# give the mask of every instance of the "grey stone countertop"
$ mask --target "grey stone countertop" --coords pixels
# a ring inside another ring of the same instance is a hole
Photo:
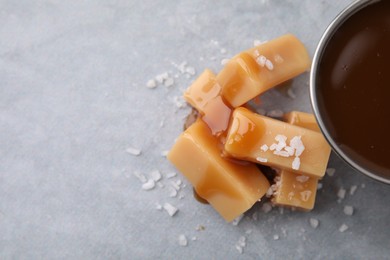
[[[221,61],[253,45],[254,40],[269,40],[290,31],[303,41],[312,56],[323,31],[330,22],[351,0],[332,1],[293,0],[221,1],[148,1],[103,0],[69,1],[49,0],[27,1],[0,0],[0,259],[9,259],[290,259],[390,259],[390,205],[389,186],[374,181],[353,170],[332,154],[328,167],[336,169],[333,176],[326,175],[317,194],[316,208],[310,213],[274,208],[269,212],[264,212],[264,202],[256,204],[237,225],[227,223],[209,206],[198,203],[192,196],[191,184],[162,156],[182,130],[184,119],[190,110],[181,97],[183,91],[206,67],[218,72],[222,68]],[[311,111],[308,83],[310,76],[306,73],[295,79],[291,85],[296,99],[274,89],[262,96],[262,108],[268,111],[275,109]],[[142,175],[150,179],[156,169],[163,177],[152,190],[143,190]],[[173,217],[158,206],[168,202],[179,210]],[[147,88],[148,81],[161,77],[166,79],[154,88]],[[354,210],[352,217],[344,213],[344,206],[352,206]],[[172,187],[175,183],[181,185],[177,195],[173,194]],[[309,219],[319,220],[319,227],[313,228]],[[182,235],[187,239],[187,246],[179,245]],[[338,198],[338,192],[346,190],[345,199]],[[343,224],[349,227],[345,232],[338,231]],[[140,155],[134,155],[138,148]]]

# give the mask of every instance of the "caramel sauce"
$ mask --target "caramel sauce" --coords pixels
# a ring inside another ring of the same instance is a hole
[[[317,98],[319,107],[323,112],[322,117],[331,137],[343,152],[363,168],[381,175],[390,179],[390,161],[388,156],[390,145],[390,1],[382,0],[371,4],[356,12],[341,25],[329,41],[320,61],[316,84],[318,88]]]

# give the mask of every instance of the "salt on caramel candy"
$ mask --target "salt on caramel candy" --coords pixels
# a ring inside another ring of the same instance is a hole
[[[177,140],[167,156],[168,160],[172,162],[176,167],[191,183],[198,194],[209,202],[224,219],[229,222],[247,210],[266,193],[270,185],[268,181],[255,164],[245,162],[237,163],[225,159],[221,157],[221,145],[216,137],[212,135],[207,125],[201,120],[197,120],[194,124],[189,127]]]
[[[255,97],[271,88],[276,86],[308,70],[310,66],[310,58],[306,49],[301,41],[291,34],[290,33],[245,51],[232,58],[217,76],[217,80],[222,88],[222,97],[233,107],[237,107],[242,105]]]
[[[213,135],[219,136],[224,133],[227,129],[231,115],[232,110],[225,102],[221,96],[221,88],[217,81],[214,73],[210,70],[206,69],[185,92],[184,95],[185,100],[198,110],[204,122],[206,122],[212,132]]]
[[[241,107],[234,110],[224,147],[227,154],[235,158],[260,163],[265,165],[290,171],[297,172],[316,178],[320,178],[324,176],[330,153],[330,148],[323,135],[317,132],[260,115]]]
[[[276,187],[272,200],[275,205],[288,206],[299,208],[305,210],[310,210],[314,207],[318,183],[318,179],[297,173],[285,170],[281,170],[275,179],[276,181],[275,187]],[[284,115],[284,120],[290,124],[306,128],[315,131],[320,132],[319,128],[314,115],[302,112],[293,111]]]

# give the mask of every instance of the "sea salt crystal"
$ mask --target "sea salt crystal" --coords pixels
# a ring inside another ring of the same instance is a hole
[[[300,166],[300,159],[299,157],[295,157],[292,163],[292,169],[297,170],[299,170]]]
[[[180,186],[176,183],[177,182],[171,181],[171,186],[178,191],[180,190]]]
[[[157,203],[156,204],[156,209],[158,210],[162,210],[163,207],[161,207],[163,206]]]
[[[275,240],[279,240],[279,235],[275,234],[273,236],[274,241]]]
[[[168,72],[163,72],[165,73],[162,73],[156,76],[155,78],[158,83],[162,84],[165,80],[169,78],[169,76]]]
[[[264,163],[268,161],[268,159],[266,158],[258,157],[255,159],[259,162],[263,162]]]
[[[346,190],[342,188],[341,187],[338,191],[337,195],[339,199],[344,199],[346,194]]]
[[[345,215],[352,216],[354,212],[354,208],[352,206],[346,205],[345,207],[344,205],[344,210],[343,210]]]
[[[290,141],[290,147],[294,148],[295,150],[295,156],[297,156],[297,157],[301,155],[305,149],[305,147],[301,139],[301,136],[294,136]]]
[[[196,241],[197,239],[196,235],[195,237],[194,235],[191,239],[192,241]]]
[[[267,202],[263,204],[261,208],[262,212],[267,213],[269,213],[272,209],[272,205],[268,202]]]
[[[178,209],[169,203],[165,203],[163,206],[164,210],[166,210],[169,215],[169,216],[173,217],[178,211]]]
[[[225,59],[227,58],[221,60],[221,65],[223,65],[223,66],[227,64],[230,60],[231,59]]]
[[[279,64],[284,62],[284,60],[281,55],[277,54],[274,56],[274,60],[276,63],[280,63]]]
[[[266,193],[266,197],[268,197],[268,198],[272,196],[274,193],[274,191],[273,186],[275,185],[271,185],[268,189]]]
[[[175,172],[171,172],[166,174],[166,178],[168,178],[169,179],[177,176],[177,173]]]
[[[309,177],[304,175],[298,175],[300,176],[296,176],[296,180],[299,182],[303,183],[308,181],[309,179]]]
[[[264,152],[265,152],[270,148],[265,144],[261,146],[260,149]]]
[[[295,152],[295,149],[289,146],[285,146],[287,147],[284,147],[284,150],[290,155],[288,156],[293,156]]]
[[[334,176],[335,170],[336,172],[335,168],[327,168],[326,171],[327,175],[331,177]]]
[[[226,54],[227,52],[228,51],[224,48],[221,48],[220,51],[221,54]]]
[[[169,151],[170,150],[165,150],[161,152],[161,156],[166,157],[168,155]]]
[[[169,197],[176,197],[178,193],[176,189],[172,187],[169,188],[170,194],[169,192]]]
[[[309,200],[312,193],[310,190],[308,190],[300,192],[301,200],[306,202],[307,201]]]
[[[274,152],[274,154],[279,156],[286,157],[290,157],[290,154],[286,151],[282,151],[278,150],[278,146],[277,148]]]
[[[273,151],[277,148],[277,144],[273,143],[269,148],[272,152]]]
[[[241,255],[243,253],[243,249],[246,245],[246,237],[242,236],[241,236],[235,246],[235,247]]]
[[[151,79],[147,81],[146,86],[146,87],[151,88],[156,88],[157,86],[156,81],[153,79]]]
[[[168,77],[164,82],[164,86],[168,87],[173,86],[174,82],[174,78]]]
[[[319,182],[318,182],[317,186],[317,190],[321,190],[323,186],[323,184]]]
[[[190,74],[192,76],[196,74],[196,71],[194,67],[188,67],[185,69],[186,73]]]
[[[162,177],[161,173],[157,170],[155,170],[150,173],[150,178],[156,182],[160,181]]]
[[[256,62],[262,67],[264,67],[266,65],[267,59],[265,56],[261,55],[256,58]]]
[[[184,247],[187,246],[188,242],[186,236],[182,234],[180,234],[178,239],[179,245]]]
[[[128,147],[126,150],[126,152],[130,154],[135,156],[139,156],[140,155],[142,151],[139,149],[131,147]]]
[[[265,65],[268,70],[272,71],[274,69],[274,65],[273,64],[270,60],[266,60]]]
[[[319,226],[319,220],[314,218],[310,218],[309,221],[311,227],[315,229]]]
[[[254,39],[253,46],[256,46],[254,47],[261,45],[263,42],[260,40],[256,39],[255,41]]]
[[[287,90],[287,94],[291,99],[295,99],[296,98],[296,94],[294,92],[292,88],[290,88]]]
[[[348,226],[346,224],[342,224],[339,228],[339,232],[343,232],[342,233],[346,231],[347,229],[348,231]]]
[[[155,181],[153,179],[149,179],[147,182],[142,185],[142,189],[145,190],[149,190],[154,189],[155,185]]]
[[[144,183],[148,181],[146,177],[144,176],[146,175],[144,175],[138,171],[136,171],[132,174],[134,174],[134,176],[136,176],[140,181]]]
[[[355,193],[357,189],[357,185],[353,185],[352,187],[351,185],[350,192],[349,190],[350,195],[354,195],[354,193]]]

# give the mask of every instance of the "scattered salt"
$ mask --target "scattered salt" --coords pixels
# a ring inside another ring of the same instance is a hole
[[[162,210],[163,207],[161,207],[163,206],[157,203],[156,204],[156,209],[158,210]]]
[[[346,194],[346,190],[342,188],[341,187],[338,191],[337,195],[339,199],[344,199]]]
[[[188,67],[185,69],[186,73],[187,73],[192,76],[196,74],[196,71],[194,67]]]
[[[171,180],[171,185],[175,190],[179,191],[180,189],[180,187],[176,182],[172,181]]]
[[[177,173],[175,172],[171,172],[166,174],[166,178],[168,178],[169,179],[177,176]]]
[[[263,42],[260,40],[256,39],[255,41],[254,39],[253,46],[256,46],[254,47],[261,45]]]
[[[221,48],[220,51],[221,54],[226,54],[227,52],[228,51],[224,48]]]
[[[266,203],[263,204],[261,208],[261,209],[264,213],[268,213],[272,210],[272,206],[271,203],[266,202]]]
[[[339,228],[339,232],[346,232],[344,231],[348,230],[348,226],[346,224],[342,224]]]
[[[180,180],[176,180],[176,183],[178,186],[182,185],[182,181]]]
[[[168,87],[173,86],[174,82],[174,78],[168,77],[170,78],[167,78],[164,82],[164,86]]]
[[[351,185],[350,192],[349,190],[350,195],[354,195],[354,194],[357,189],[357,185],[353,185],[352,187]]]
[[[265,144],[261,146],[260,149],[265,152],[270,148]]]
[[[287,90],[287,94],[291,99],[295,99],[296,98],[296,94],[294,92],[292,88],[290,88]]]
[[[223,66],[227,64],[230,60],[231,59],[225,59],[227,58],[221,60],[221,65],[223,65]]]
[[[352,206],[346,205],[345,207],[344,205],[344,210],[343,210],[345,215],[352,216],[354,212],[354,208]]]
[[[241,236],[237,242],[235,246],[235,247],[239,252],[241,254],[243,253],[243,249],[246,245],[246,237],[242,236]]]
[[[166,157],[168,155],[169,151],[167,150],[165,150],[161,152],[161,156]]]
[[[285,149],[283,150],[288,151],[286,152],[290,155],[288,156],[293,156],[295,151],[295,149],[293,147],[287,146],[283,148]]]
[[[147,178],[144,176],[146,175],[144,175],[138,171],[134,171],[136,172],[133,172],[134,176],[136,176],[140,181],[144,183],[147,182]]]
[[[167,79],[169,78],[169,76],[168,72],[163,72],[165,73],[160,74],[155,77],[156,81],[161,84]]]
[[[170,190],[169,197],[176,197],[178,193],[176,189],[172,187],[170,187],[169,190]]]
[[[232,225],[237,226],[240,222],[244,216],[242,213],[241,215],[240,215],[237,217],[232,221]]]
[[[277,148],[277,144],[273,143],[269,148],[271,151],[275,150]]]
[[[331,177],[334,176],[335,170],[336,172],[335,168],[328,168],[326,171],[327,175]]]
[[[151,179],[152,179],[156,182],[160,181],[162,177],[161,173],[157,170],[155,170],[151,172],[150,175]]]
[[[303,183],[308,181],[309,179],[309,177],[304,175],[298,175],[297,177],[296,175],[296,180],[299,182]]]
[[[264,163],[268,161],[268,159],[260,157],[257,157],[256,160],[260,162],[263,162]]]
[[[274,56],[274,60],[276,63],[280,63],[279,64],[284,62],[284,59],[280,56],[282,55],[277,54]]]
[[[184,247],[187,246],[188,242],[186,236],[182,234],[180,234],[178,239],[179,245]]]
[[[292,163],[292,169],[297,170],[299,170],[300,166],[300,159],[299,157],[295,157]]]
[[[277,148],[274,152],[274,154],[279,156],[286,157],[290,157],[290,156],[289,152],[285,151],[282,151],[278,150],[278,146]]]
[[[279,235],[275,234],[274,236],[273,234],[273,239],[275,240],[279,240]]]
[[[301,200],[306,202],[307,201],[310,199],[312,192],[309,190],[304,191],[300,192]]]
[[[272,71],[274,69],[274,65],[273,64],[270,60],[266,60],[265,65],[268,70]]]
[[[191,239],[192,241],[196,241],[197,239],[196,235],[195,237],[194,235]]]
[[[146,86],[146,87],[151,88],[156,88],[157,86],[156,81],[153,79],[151,79],[147,81]]]
[[[155,185],[155,181],[153,179],[149,179],[147,182],[142,185],[142,189],[145,190],[149,190],[154,189]]]
[[[309,221],[311,227],[315,229],[319,226],[319,220],[314,218],[310,218]]]
[[[322,183],[318,182],[317,186],[317,190],[318,190],[322,189],[323,185]]]
[[[261,55],[256,58],[256,62],[262,67],[263,67],[265,66],[267,62],[267,58],[265,56]]]
[[[163,207],[167,212],[169,215],[169,216],[173,217],[178,211],[178,209],[169,203],[165,203],[163,206]]]
[[[160,182],[158,182],[156,183],[159,188],[163,188],[166,186]]]
[[[301,139],[301,136],[294,136],[290,141],[290,147],[294,148],[295,150],[295,156],[297,156],[297,157],[301,155],[305,149],[305,147]]]
[[[272,196],[274,193],[274,185],[271,185],[268,189],[266,193],[266,197],[268,197],[268,198]]]
[[[126,152],[130,154],[135,156],[139,156],[141,154],[141,150],[136,148],[130,147],[126,149]]]

